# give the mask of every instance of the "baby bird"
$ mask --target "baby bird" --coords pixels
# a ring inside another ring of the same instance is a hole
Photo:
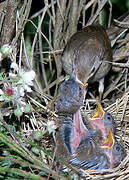
[[[101,147],[104,148],[104,151],[108,158],[109,158],[110,164],[110,168],[114,168],[118,166],[122,160],[126,157],[127,153],[126,155],[126,151],[122,144],[119,142],[117,140],[113,134],[112,133],[111,128],[109,128],[109,133],[108,138]]]
[[[115,139],[112,134],[110,129],[108,138],[103,145],[101,145],[97,142],[99,141],[95,141],[94,136],[90,137],[84,137],[81,142],[77,149],[76,148],[76,153],[71,156],[74,158],[70,159],[70,164],[71,162],[72,166],[79,168],[79,173],[80,171],[83,176],[85,175],[85,170],[110,169],[117,167],[120,163],[126,156],[126,152],[122,144]]]
[[[80,107],[81,105],[79,99],[78,101],[78,96],[83,97],[82,99],[82,103],[84,98],[83,93],[84,89],[83,88],[79,88],[81,85],[72,79],[63,82],[60,86],[58,91],[57,100],[57,109],[59,117],[59,131],[56,136],[57,140],[57,156],[66,164],[74,165],[76,157],[78,161],[80,161],[81,157],[86,164],[84,167],[90,168],[89,167],[91,166],[95,168],[107,168],[109,165],[107,156],[103,153],[99,145],[99,138],[101,134],[100,130],[96,131],[92,131],[88,126],[84,125],[81,114]],[[77,168],[84,166],[80,165],[78,164]],[[68,95],[67,93],[69,93],[69,97]],[[65,92],[64,90],[65,87]]]
[[[56,102],[56,107],[59,117],[59,125],[60,135],[61,135],[65,145],[68,154],[72,154],[80,142],[81,137],[87,134],[87,130],[82,121],[82,120],[79,119],[81,116],[79,108],[83,105],[84,97],[84,89],[82,85],[73,79],[71,78],[69,79],[64,81],[59,87]],[[78,124],[79,125],[75,127],[74,124]],[[77,137],[77,139],[75,138],[73,137]]]
[[[110,167],[110,163],[109,159],[101,147],[99,141],[99,133],[97,131],[93,133],[83,137],[80,143],[75,152],[70,160],[71,165],[72,165],[79,168],[81,172],[81,170],[85,170],[90,169],[88,170],[102,169],[106,169]]]
[[[99,86],[100,100],[101,98],[103,93],[104,87],[104,79],[105,75],[110,71],[111,65],[108,61],[112,61],[112,51],[109,38],[108,37],[105,30],[102,26],[98,24],[94,24],[86,27],[82,29],[83,30],[77,32],[70,38],[65,47],[61,58],[62,65],[66,73],[69,74],[82,84],[88,83],[92,83],[96,81],[99,81]]]
[[[70,78],[70,79],[64,81],[60,86],[58,90],[57,98],[56,101],[57,103],[56,108],[58,112],[58,114],[62,113],[61,114],[65,113],[70,114],[74,114],[80,107],[81,106],[83,105],[84,97],[85,90],[83,90],[87,87],[84,87],[76,81],[74,79]]]
[[[104,111],[101,105],[97,102],[98,110],[97,112],[90,121],[90,123],[93,128],[93,129],[100,130],[101,130],[102,136],[100,139],[101,143],[101,148],[104,148],[104,151],[108,158],[109,158],[110,164],[110,168],[112,168],[117,167],[120,163],[126,156],[126,152],[122,144],[116,140],[118,139],[115,138],[116,128],[116,124],[114,119],[110,113],[106,111]]]
[[[101,105],[97,102],[98,110],[96,114],[90,119],[90,123],[94,130],[95,129],[100,129],[102,133],[102,138],[103,136],[104,142],[106,140],[109,134],[109,130],[110,128],[113,135],[114,137],[116,130],[116,124],[114,119],[110,113],[106,111],[104,111]]]

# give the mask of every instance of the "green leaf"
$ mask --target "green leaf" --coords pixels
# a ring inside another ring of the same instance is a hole
[[[65,78],[66,79],[70,79],[70,75],[66,75]]]

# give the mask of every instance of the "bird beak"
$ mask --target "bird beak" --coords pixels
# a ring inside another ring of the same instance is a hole
[[[88,86],[88,83],[84,83],[83,85],[84,87]]]
[[[105,148],[112,149],[112,148],[114,144],[114,140],[111,130],[111,128],[109,128],[109,133],[108,138],[104,143],[102,146],[102,148]]]
[[[80,80],[80,84],[85,88],[87,85],[88,87],[88,83],[82,83]]]
[[[85,89],[88,85],[88,83],[87,82],[83,83],[82,81],[77,78],[77,75],[76,77],[76,81],[79,82]]]
[[[92,118],[92,120],[95,120],[102,119],[103,115],[104,117],[104,112],[100,104],[97,102],[98,111],[97,112]]]

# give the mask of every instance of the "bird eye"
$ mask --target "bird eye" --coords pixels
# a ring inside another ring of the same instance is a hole
[[[111,120],[111,117],[109,116],[106,117],[108,118],[106,119]]]
[[[62,102],[62,98],[60,98],[59,101]]]
[[[120,151],[120,146],[116,146],[116,150],[119,151]]]
[[[108,112],[106,118],[108,121],[112,121],[112,117]]]
[[[65,93],[67,90],[67,88],[64,88]]]

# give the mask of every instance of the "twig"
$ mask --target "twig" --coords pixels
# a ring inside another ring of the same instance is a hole
[[[5,16],[4,25],[3,32],[1,38],[2,36],[2,44],[9,44],[12,38],[14,32],[14,28],[16,20],[16,13],[19,3],[20,5],[20,0],[9,0],[7,1],[7,5],[6,9],[7,8]]]
[[[18,27],[15,38],[13,40],[11,44],[13,48],[13,45],[15,48],[17,40],[18,39],[21,32],[24,28],[26,23],[28,22],[26,21],[29,15],[29,14],[31,7],[32,0],[24,0],[24,3],[19,12],[19,21],[17,27]]]
[[[128,64],[127,63],[124,63],[122,64],[122,63],[114,63],[116,61],[124,59],[125,57],[129,57],[129,52],[125,52],[125,53],[120,53],[116,55],[113,55],[113,62],[111,62],[113,65],[116,65],[120,67],[128,67]],[[125,66],[124,65],[125,64]],[[120,65],[121,64],[121,65]]]
[[[121,22],[115,19],[114,18],[114,22],[117,22],[115,23],[122,27],[127,28],[129,27],[129,22]]]
[[[45,111],[50,113],[56,117],[59,117],[53,112],[48,110],[48,108],[44,106],[37,101],[32,98],[31,97],[27,95],[27,96],[32,102],[33,103],[36,105],[37,105],[37,108],[39,106],[45,110]]]
[[[111,1],[108,1],[110,7],[109,10],[109,17],[108,22],[108,26],[109,28],[111,24],[112,12],[112,5]]]
[[[107,0],[102,0],[102,1],[95,14],[88,22],[87,25],[89,25],[93,23],[96,19],[98,16],[100,12],[104,6],[106,4]]]
[[[112,83],[106,92],[104,93],[103,98],[106,98],[108,94],[116,88],[116,84],[119,82],[123,75],[125,71],[125,68],[117,79],[116,77],[115,83],[114,81],[113,85]]]
[[[48,84],[47,80],[46,73],[44,65],[44,61],[43,54],[41,53],[43,48],[42,44],[41,33],[41,27],[40,25],[39,34],[39,45],[40,55],[40,59],[42,63],[41,64],[42,70],[42,74],[45,84],[45,85],[48,90],[47,91],[49,95],[50,93],[50,92],[48,88]],[[39,18],[39,23],[41,19],[40,20],[40,15]]]

